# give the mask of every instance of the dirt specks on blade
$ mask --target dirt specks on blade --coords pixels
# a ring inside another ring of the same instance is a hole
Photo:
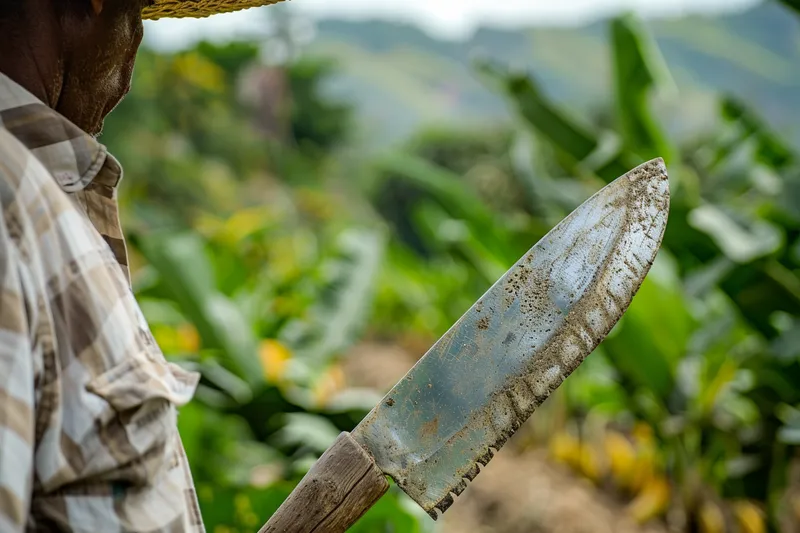
[[[669,197],[664,161],[654,160],[637,168],[602,189],[562,221],[508,271],[427,353],[387,396],[395,402],[391,408],[383,401],[354,429],[353,436],[374,455],[377,465],[434,518],[447,509],[481,469],[535,410],[598,345],[624,313],[655,258],[666,225]]]

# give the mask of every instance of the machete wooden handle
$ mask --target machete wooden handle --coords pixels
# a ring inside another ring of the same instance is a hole
[[[348,433],[344,431],[312,467],[277,511],[258,533],[343,533],[360,518],[389,488],[388,482],[371,457]]]

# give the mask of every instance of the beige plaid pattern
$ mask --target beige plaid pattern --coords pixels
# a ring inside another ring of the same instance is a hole
[[[122,168],[103,146],[0,73],[0,532],[163,533],[202,532],[203,527],[189,469],[176,426],[176,407],[190,401],[199,377],[167,362],[156,345],[132,293],[128,277],[126,251],[119,224],[116,192]]]

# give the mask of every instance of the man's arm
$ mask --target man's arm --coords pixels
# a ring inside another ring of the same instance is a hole
[[[3,202],[0,202],[0,533],[24,532],[28,516],[33,479],[34,441],[35,426],[34,417],[34,355],[32,350],[28,311],[22,280],[25,270],[16,247],[10,238],[3,209]],[[0,179],[0,188],[5,183]]]
[[[155,345],[125,277],[107,244],[35,157],[0,126],[0,533],[38,532],[87,533],[122,531],[129,533],[201,533],[203,528],[189,469],[177,429],[177,408],[190,400],[200,377],[168,363]]]

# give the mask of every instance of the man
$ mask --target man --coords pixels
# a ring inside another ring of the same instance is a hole
[[[166,16],[199,16],[273,3],[279,0],[0,0],[0,532],[193,532],[204,531],[192,481],[176,426],[176,407],[190,401],[199,377],[166,362],[152,337],[130,290],[125,246],[118,220],[116,189],[122,174],[119,163],[96,141],[105,117],[128,92],[136,53],[143,35],[142,19]]]

